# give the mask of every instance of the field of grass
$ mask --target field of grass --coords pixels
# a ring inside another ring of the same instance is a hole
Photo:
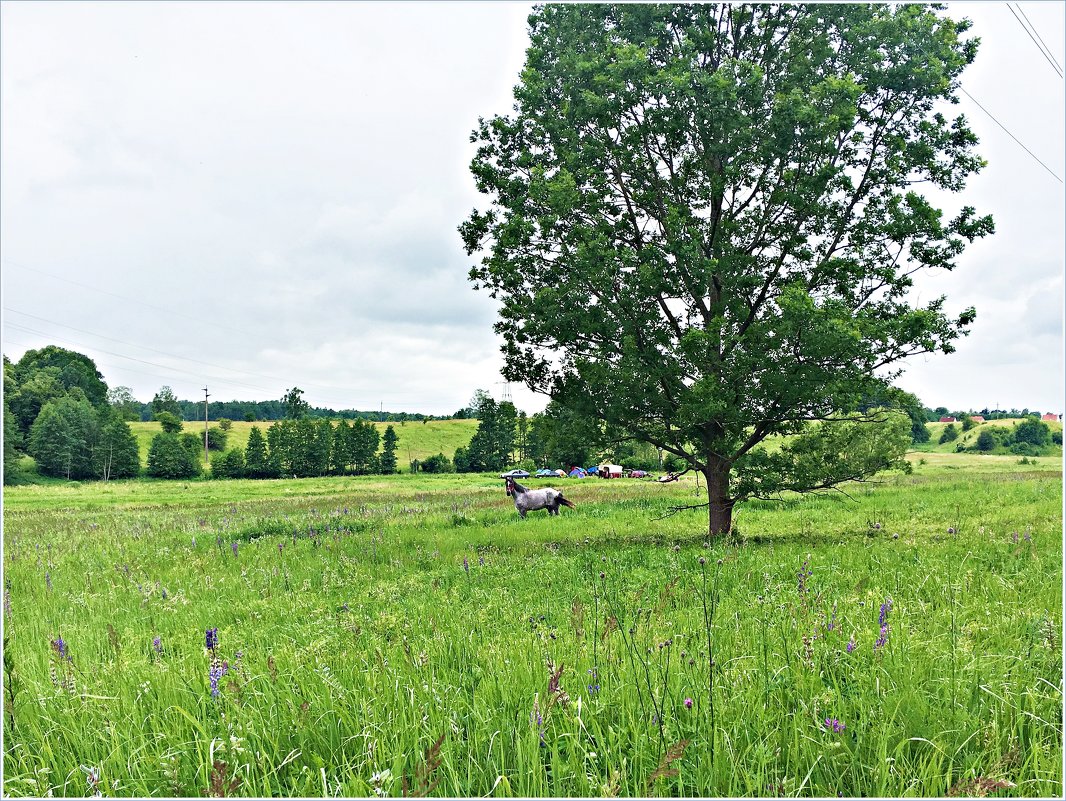
[[[435,420],[424,423],[412,421],[404,423],[373,423],[382,435],[388,425],[392,425],[398,437],[397,451],[398,467],[403,472],[407,472],[411,459],[421,460],[441,452],[451,459],[457,447],[468,445],[478,426],[478,420]],[[234,421],[227,437],[226,448],[246,448],[251,428],[257,425],[264,436],[272,423],[268,421],[255,422]],[[158,422],[134,422],[129,424],[137,439],[142,465],[147,465],[147,458],[153,437],[162,431]],[[185,421],[182,431],[199,435],[202,441],[204,426],[203,422]],[[218,426],[216,422],[209,422],[210,427]]]
[[[1062,797],[1062,472],[1055,459],[1021,467],[1012,457],[915,453],[915,472],[823,496],[747,504],[736,513],[737,536],[707,541],[704,509],[663,517],[672,507],[699,501],[691,476],[669,486],[640,481],[558,480],[578,508],[520,521],[498,478],[448,475],[219,482],[128,482],[7,488],[4,500],[4,794],[11,796],[329,795],[570,796],[638,795],[823,796],[976,795]],[[206,648],[207,629],[217,629],[217,645]]]

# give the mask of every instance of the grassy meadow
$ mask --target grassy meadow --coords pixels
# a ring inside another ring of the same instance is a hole
[[[10,796],[393,796],[412,794],[459,796],[942,796],[950,794],[1043,797],[1062,796],[1062,462],[944,453],[912,454],[915,471],[825,495],[746,504],[735,514],[736,536],[707,541],[705,509],[665,515],[700,498],[691,476],[668,486],[636,480],[555,480],[578,507],[552,519],[540,511],[521,522],[499,480],[489,476],[401,476],[262,481],[125,482],[9,487],[4,494],[4,794]]]
[[[398,437],[397,448],[398,468],[407,473],[411,461],[415,459],[421,460],[442,452],[451,459],[457,447],[468,445],[478,426],[478,420],[448,420],[394,422],[390,423],[373,423],[382,436],[387,426],[392,425]],[[234,420],[227,436],[226,448],[246,449],[251,428],[256,425],[265,436],[272,421],[249,422]],[[146,466],[152,439],[161,431],[160,423],[153,422],[134,422],[129,424],[137,440],[142,466]],[[194,433],[203,438],[204,425],[202,421],[184,421],[183,432]],[[211,420],[210,426],[217,427],[217,422]]]

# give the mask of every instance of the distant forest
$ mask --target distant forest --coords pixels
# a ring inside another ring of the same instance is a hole
[[[281,400],[255,401],[233,401],[208,402],[209,419],[216,420],[223,418],[239,421],[273,421],[286,419],[286,404]],[[414,413],[382,411],[336,410],[311,406],[307,413],[308,417],[352,420],[356,419],[387,422],[415,421],[441,419],[451,419],[454,415],[437,416]],[[185,421],[204,420],[204,402],[179,399],[180,416]],[[149,421],[153,419],[154,410],[152,403],[143,403],[139,409],[140,421]]]

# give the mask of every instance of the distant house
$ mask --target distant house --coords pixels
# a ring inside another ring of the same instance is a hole
[[[1045,421],[1058,421],[1062,416],[1050,413],[1045,413],[1047,414],[1042,415],[1041,419]]]
[[[623,468],[619,465],[609,464],[599,465],[599,473],[600,477],[609,478],[621,478],[623,473]]]
[[[977,423],[981,423],[985,422],[985,418],[981,415],[971,415],[970,417],[973,422]]]
[[[956,418],[952,416],[942,416],[938,422],[945,423],[952,423],[956,422]]]

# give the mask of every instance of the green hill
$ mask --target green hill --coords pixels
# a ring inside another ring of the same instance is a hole
[[[408,472],[410,461],[442,453],[451,458],[458,447],[468,445],[477,429],[478,420],[437,420],[424,422],[408,421],[404,423],[374,423],[382,436],[387,426],[392,425],[398,437],[397,450],[398,466],[401,472]],[[234,421],[227,437],[226,448],[246,448],[251,428],[257,425],[265,435],[273,421],[250,422]],[[132,422],[130,426],[138,441],[142,466],[147,464],[147,457],[153,437],[162,430],[157,422]],[[181,432],[195,433],[202,437],[204,428],[203,423],[186,421]],[[211,422],[210,426],[215,427],[217,423]]]
[[[953,423],[959,434],[957,439],[939,445],[939,440],[945,429],[950,424],[937,422],[927,424],[931,437],[929,442],[913,447],[916,451],[936,453],[953,453],[957,451],[957,446],[961,444],[965,448],[970,448],[974,446],[980,433],[988,427],[996,427],[1010,429],[1023,422],[1023,418],[1007,418],[978,423],[968,431],[963,432],[961,422]],[[1052,432],[1063,430],[1063,423],[1059,421],[1045,421]],[[1052,456],[1062,456],[1061,446],[1051,446],[1045,455]]]

